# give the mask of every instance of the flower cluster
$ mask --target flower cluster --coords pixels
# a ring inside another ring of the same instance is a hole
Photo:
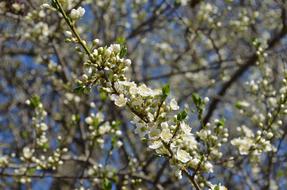
[[[47,24],[43,22],[39,22],[35,24],[33,28],[28,29],[24,34],[24,37],[28,39],[37,39],[41,41],[44,41],[48,39],[49,33],[50,33],[49,28]]]
[[[99,144],[101,148],[104,148],[104,136],[107,135],[111,136],[113,139],[114,146],[121,147],[122,145],[122,141],[118,139],[120,138],[122,134],[121,130],[119,130],[119,122],[114,121],[110,122],[104,120],[104,115],[100,112],[96,113],[98,114],[91,113],[90,116],[89,116],[85,118],[85,122],[88,126],[89,133],[88,135],[88,139],[91,145],[92,144]]]
[[[60,147],[55,150],[53,150],[51,155],[46,154],[50,148],[49,141],[46,135],[47,135],[48,127],[44,120],[47,114],[43,107],[42,103],[40,101],[39,97],[35,96],[25,102],[27,105],[34,109],[35,116],[32,118],[34,130],[33,134],[35,134],[35,144],[31,144],[24,147],[23,146],[22,155],[20,158],[24,165],[18,168],[13,172],[18,176],[21,176],[19,180],[22,183],[30,182],[31,178],[24,176],[27,172],[31,173],[31,171],[53,169],[51,170],[56,170],[58,166],[64,163],[61,157],[69,150],[64,147]],[[8,165],[8,157],[4,156],[1,160],[1,165]],[[17,158],[14,158],[10,161],[12,161]],[[61,140],[61,137],[58,138]]]
[[[9,157],[6,155],[0,155],[0,167],[4,167],[8,165],[9,163]]]
[[[238,132],[242,134],[241,135],[239,135],[243,137],[236,138],[231,141],[231,144],[237,147],[238,147],[239,151],[241,155],[246,155],[250,153],[251,152],[255,155],[260,155],[263,151],[267,151],[276,150],[274,149],[276,148],[269,143],[271,142],[266,139],[261,137],[261,134],[262,136],[260,129],[256,134],[256,135],[248,128],[244,125],[242,126],[237,128]],[[271,138],[272,137],[272,133],[268,133],[270,134],[266,134],[267,138]]]
[[[47,117],[47,112],[43,109],[43,105],[42,104],[40,101],[38,96],[34,96],[31,100],[27,100],[26,103],[28,105],[32,107],[35,111],[35,115],[32,119],[33,123],[33,126],[35,130],[36,140],[36,146],[40,148],[44,150],[42,151],[47,151],[47,149],[49,146],[47,136],[48,127],[46,123],[44,122],[46,115]]]
[[[238,148],[240,154],[243,155],[249,155],[249,154],[258,156],[265,152],[269,152],[271,151],[276,152],[278,148],[274,146],[272,142],[275,138],[279,138],[284,133],[282,127],[284,118],[287,112],[286,110],[287,94],[287,85],[286,70],[283,75],[286,77],[279,78],[281,87],[277,91],[274,86],[268,80],[271,76],[271,70],[268,65],[264,64],[265,59],[262,59],[266,56],[262,48],[258,46],[261,50],[257,52],[258,56],[261,56],[262,58],[260,62],[261,70],[261,77],[255,80],[253,79],[246,83],[247,90],[250,92],[251,96],[257,97],[256,98],[255,102],[258,102],[258,100],[267,102],[263,105],[261,104],[259,105],[255,103],[250,103],[246,101],[237,101],[236,106],[242,115],[245,115],[250,118],[252,124],[258,127],[256,130],[252,130],[245,125],[236,128],[241,137],[231,139],[231,144]]]
[[[141,138],[147,140],[150,148],[154,150],[159,155],[167,157],[178,172],[179,178],[182,171],[187,172],[191,168],[199,173],[204,172],[213,172],[213,165],[203,154],[212,154],[220,158],[221,154],[219,150],[221,144],[217,142],[219,133],[226,136],[226,131],[222,130],[223,125],[216,123],[217,126],[214,130],[214,135],[205,127],[195,135],[192,131],[190,126],[185,121],[187,115],[187,111],[178,112],[179,107],[175,99],[168,99],[169,91],[169,86],[165,86],[161,89],[152,89],[143,84],[137,84],[127,79],[125,73],[131,64],[131,60],[124,58],[127,50],[123,45],[118,44],[114,44],[104,47],[95,47],[91,50],[85,41],[76,36],[76,38],[71,38],[69,34],[67,41],[71,41],[79,43],[90,58],[83,64],[88,72],[84,74],[81,81],[78,81],[78,85],[77,89],[85,89],[90,88],[94,85],[98,85],[101,90],[106,93],[117,107],[127,107],[134,114],[132,123],[136,126],[135,132],[139,134]],[[204,102],[197,95],[196,103],[201,116],[203,110]],[[86,123],[90,125],[99,122],[96,116],[92,115],[86,118]],[[202,177],[200,180],[203,186],[207,184]],[[100,131],[93,131],[94,136]],[[73,34],[78,32],[72,28]],[[67,20],[68,25],[72,24]],[[105,129],[110,129],[106,125]],[[198,141],[198,136],[202,141]],[[89,128],[92,129],[91,125]]]
[[[72,9],[71,11],[71,14],[70,15],[71,19],[76,20],[84,16],[85,12],[85,9],[81,7],[80,7],[76,9]]]

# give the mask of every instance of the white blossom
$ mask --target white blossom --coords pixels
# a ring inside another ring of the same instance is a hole
[[[117,107],[122,107],[126,105],[127,101],[127,97],[126,99],[123,94],[117,95],[113,94],[112,96],[111,94],[111,98],[115,103],[115,105],[119,106]]]
[[[81,18],[85,13],[85,9],[81,7],[78,7],[78,9],[72,9],[70,15],[70,17],[74,20]]]
[[[210,162],[206,162],[204,165],[205,168],[208,172],[213,173],[213,166]]]
[[[210,186],[211,186],[210,190],[226,190],[228,189],[220,184],[216,185],[211,184]]]
[[[139,86],[138,89],[138,94],[144,97],[151,96],[155,96],[160,94],[162,92],[159,90],[153,90],[149,88],[144,84],[143,84]]]
[[[0,155],[0,167],[6,166],[9,162],[8,160],[8,156],[6,156]]]
[[[181,130],[186,134],[189,134],[191,131],[191,127],[184,122],[181,122],[180,125]]]
[[[131,64],[131,60],[129,59],[125,59],[125,61],[124,61],[127,66],[130,66]]]
[[[179,108],[179,107],[176,100],[173,98],[170,102],[170,106],[172,110],[178,110]]]
[[[118,53],[119,52],[121,48],[120,44],[111,44],[110,47],[113,52]]]
[[[44,123],[42,123],[40,124],[40,128],[43,132],[44,131],[48,130],[48,126]]]
[[[93,121],[92,117],[88,116],[90,117],[86,117],[85,120],[85,121],[87,124],[91,124]]]
[[[179,148],[176,153],[175,156],[175,158],[183,163],[186,163],[191,160],[191,157],[189,153],[184,150],[183,150]]]
[[[182,179],[182,170],[178,169],[175,173],[178,178],[178,179]]]
[[[160,135],[161,139],[165,142],[169,142],[171,139],[173,135],[172,134],[168,128],[164,128],[161,132]]]
[[[23,156],[25,159],[29,159],[33,156],[34,150],[29,148],[30,147],[24,147],[23,150]]]
[[[163,146],[161,145],[163,145],[161,141],[152,141],[154,142],[150,143],[149,148],[152,149],[157,149],[161,147]]]
[[[249,153],[250,149],[253,145],[253,140],[247,137],[242,137],[244,138],[237,138],[232,140],[231,143],[233,145],[239,148],[239,151],[241,155],[247,155]]]

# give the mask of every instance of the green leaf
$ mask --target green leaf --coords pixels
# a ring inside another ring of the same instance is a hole
[[[73,91],[77,93],[82,93],[84,90],[83,86],[78,86],[73,89]]]
[[[277,174],[275,175],[279,178],[286,176],[285,175],[283,170],[278,170]]]
[[[170,87],[168,83],[167,85],[163,86],[162,91],[162,93],[164,100],[167,96],[168,98],[168,96],[170,92]]]
[[[218,185],[213,189],[216,190],[220,190],[220,186]]]
[[[91,125],[96,129],[97,128],[98,128],[100,123],[98,118],[93,118]]]
[[[116,39],[116,43],[121,44],[119,45],[125,46],[126,44],[126,39],[123,37],[119,37]]]
[[[235,107],[240,110],[241,109],[245,108],[249,106],[249,103],[245,101],[238,101],[235,103]]]
[[[198,115],[198,119],[201,121],[202,120],[202,116],[205,103],[204,102],[200,96],[196,93],[193,93],[192,95],[192,99],[194,103],[197,110]]]
[[[36,169],[35,166],[34,168],[30,168],[27,170],[27,174],[31,175],[35,173]]]
[[[121,124],[121,121],[119,120],[114,121],[116,122],[112,122],[111,127],[114,129],[118,129]]]
[[[78,123],[80,120],[81,119],[79,114],[74,114],[72,117],[74,122]]]
[[[183,121],[187,116],[187,112],[184,110],[177,115],[177,120],[179,121]]]
[[[79,85],[73,89],[74,92],[80,94],[90,93],[89,92],[90,88],[85,86],[81,84],[82,85]]]
[[[174,0],[174,6],[176,6],[176,7],[181,5],[181,1],[180,0],[176,0],[175,2]]]
[[[28,139],[30,137],[30,133],[27,131],[22,131],[21,130],[20,135],[23,139]]]
[[[112,188],[112,184],[110,180],[106,178],[104,179],[103,188],[105,190],[111,190]]]
[[[241,103],[239,101],[235,103],[235,107],[238,109],[242,109]]]
[[[223,127],[225,124],[225,120],[223,118],[221,119],[216,123],[217,127]]]
[[[101,90],[100,91],[99,95],[102,101],[105,101],[107,98],[107,93],[105,91]]]
[[[122,57],[126,56],[127,52],[127,48],[124,46],[123,46],[120,51],[120,55],[119,53],[120,58],[124,58]]]
[[[47,143],[46,143],[42,145],[43,150],[44,149],[47,149],[51,146]]]
[[[194,103],[196,106],[196,107],[200,107],[203,102],[201,98],[197,93],[193,93],[192,95],[192,99]]]
[[[114,147],[115,146],[118,140],[118,137],[114,135],[113,137],[112,135],[111,142]]]
[[[40,103],[40,97],[36,95],[35,95],[31,98],[30,102],[32,103],[30,105],[34,108],[38,107]]]

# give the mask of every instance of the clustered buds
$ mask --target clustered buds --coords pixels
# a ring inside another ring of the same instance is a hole
[[[84,16],[85,12],[85,9],[81,7],[76,8],[78,9],[72,9],[70,14],[70,18],[74,20],[76,20]]]

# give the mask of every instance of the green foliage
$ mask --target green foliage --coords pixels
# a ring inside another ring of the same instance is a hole
[[[170,88],[169,84],[166,84],[166,85],[162,87],[162,95],[163,99],[166,99],[168,96],[170,92]]]
[[[116,39],[116,43],[120,44],[122,46],[126,46],[126,39],[123,37],[119,37]]]
[[[225,124],[225,118],[224,120],[223,118],[219,120],[216,124],[217,127],[223,127]]]
[[[201,98],[197,93],[193,93],[192,95],[192,99],[196,107],[200,107],[201,106],[203,102]]]
[[[100,91],[99,95],[102,101],[105,101],[107,98],[108,97],[106,92],[104,90],[100,90]]]
[[[220,190],[220,186],[218,185],[213,189],[216,190]]]
[[[30,137],[30,133],[27,131],[20,131],[20,136],[24,139],[28,139]]]
[[[179,121],[183,121],[187,116],[187,112],[184,110],[180,112],[177,116],[177,120]]]
[[[86,94],[90,92],[90,88],[89,88],[82,84],[80,84],[74,88],[73,91],[78,94]]]
[[[121,47],[119,55],[121,59],[122,58],[125,57],[127,54],[126,39],[123,37],[118,37],[116,40],[117,44],[120,44]]]
[[[202,121],[202,117],[203,111],[205,104],[203,100],[197,93],[193,93],[192,96],[193,103],[194,103],[197,110],[198,115],[198,119],[201,121]]]
[[[109,179],[105,178],[104,180],[103,187],[104,190],[111,190],[112,188],[112,183]]]
[[[235,103],[235,107],[238,109],[242,109],[243,108],[241,103],[242,102],[238,101]]]
[[[127,47],[123,46],[121,46],[119,57],[120,55],[120,59],[121,58],[125,57],[127,53]]]
[[[40,101],[40,97],[36,95],[34,95],[30,100],[30,104],[32,108],[37,108],[41,102]]]

